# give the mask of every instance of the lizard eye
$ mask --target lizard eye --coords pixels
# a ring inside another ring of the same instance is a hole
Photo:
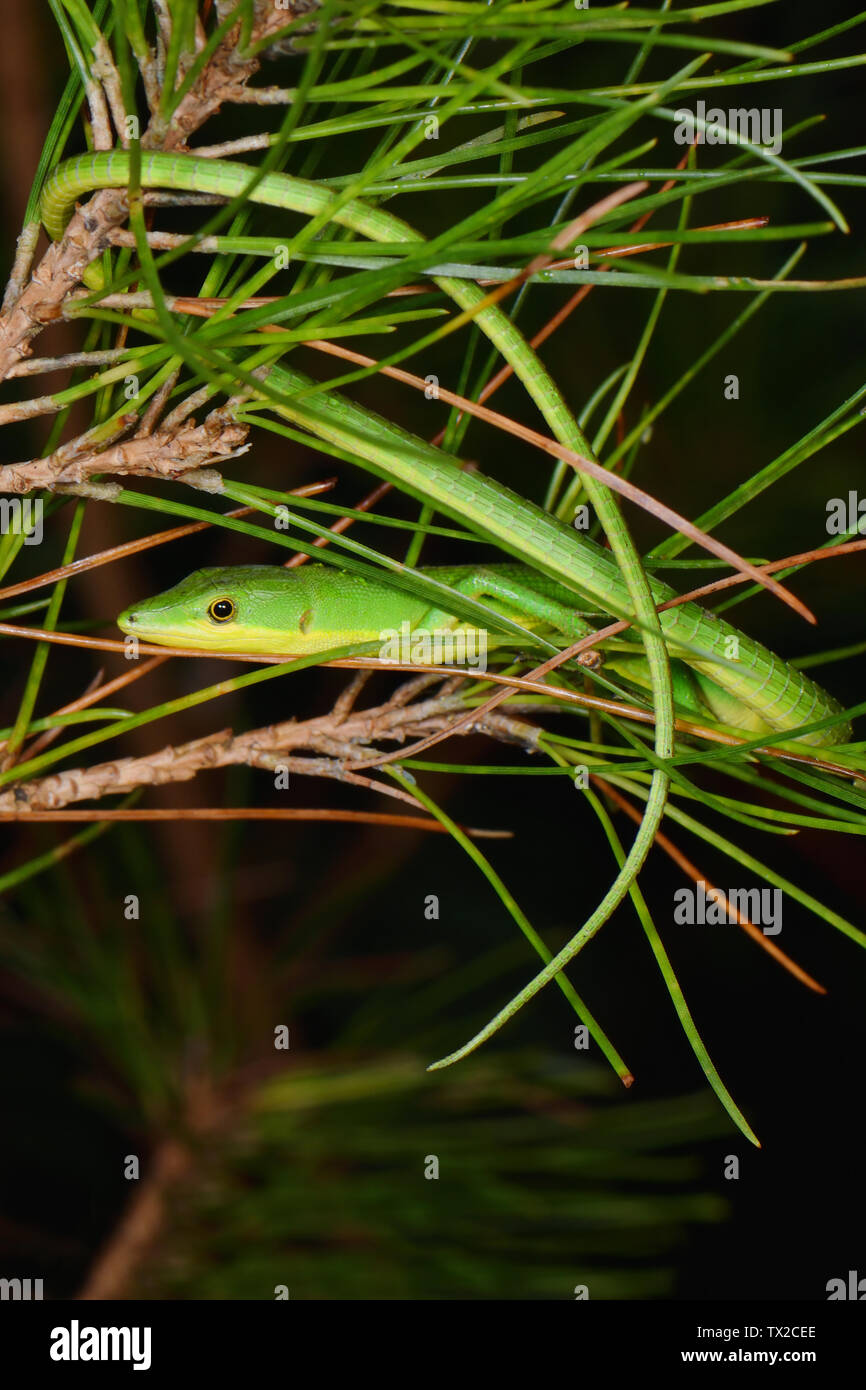
[[[212,601],[207,610],[209,618],[218,623],[224,623],[231,620],[236,614],[236,605],[232,599],[227,597],[223,597]]]

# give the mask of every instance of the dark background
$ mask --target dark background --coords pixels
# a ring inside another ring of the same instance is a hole
[[[666,907],[683,878],[657,853],[640,878],[700,1030],[728,1086],[763,1140],[758,1153],[733,1130],[698,1147],[706,1186],[733,1203],[729,1221],[694,1229],[680,1255],[675,1296],[685,1299],[822,1299],[827,1280],[866,1266],[861,1190],[863,958],[858,947],[785,896],[782,944],[829,989],[824,999],[810,994],[733,929],[667,927]],[[106,932],[124,892],[159,893],[192,955],[220,912],[232,925],[230,1013],[245,1062],[256,1057],[256,1020],[271,1021],[298,982],[271,981],[266,964],[277,942],[285,956],[315,940],[314,972],[358,967],[359,990],[372,961],[383,976],[406,952],[432,952],[444,971],[472,960],[516,931],[490,889],[455,846],[439,838],[348,827],[246,825],[238,827],[173,826],[117,832],[68,864],[59,911],[73,892],[96,933]],[[120,1107],[94,1106],[89,1090],[104,1081],[98,1057],[83,1062],[80,1042],[12,971],[0,996],[0,1111],[6,1118],[1,1174],[0,1247],[40,1253],[58,1295],[73,1291],[124,1208],[128,1186],[117,1179],[117,1154],[153,1141],[148,1126]],[[862,383],[863,294],[777,295],[659,422],[637,470],[641,485],[692,518],[815,425]],[[486,850],[552,948],[568,938],[608,887],[612,864],[599,828],[566,780],[425,776],[425,784],[463,824],[511,827],[516,838]],[[691,1092],[704,1084],[630,906],[623,907],[582,955],[572,978],[637,1074],[629,1100]],[[64,74],[61,46],[46,8],[7,3],[0,57],[3,246],[12,248],[38,153]],[[783,555],[821,543],[827,499],[862,485],[862,434],[856,430],[799,468],[721,530],[721,537],[747,554]],[[817,565],[795,587],[821,618],[817,633],[764,595],[738,609],[734,621],[787,656],[862,638],[862,558]],[[631,350],[652,297],[597,289],[545,354],[569,400],[578,405]],[[110,619],[122,606],[204,564],[268,560],[252,541],[213,532],[81,578],[70,590],[69,615]],[[863,852],[859,839],[805,831],[790,840],[726,826],[731,836],[857,924],[862,924]],[[313,671],[262,688],[131,736],[123,752],[142,752],[231,724],[236,729],[324,710],[346,680],[339,671]],[[863,133],[863,68],[743,90],[733,104],[782,106],[786,125],[816,109],[827,122],[797,143],[796,154],[859,144]],[[627,413],[629,426],[746,302],[746,297],[671,295]],[[340,499],[351,505],[367,491],[364,477],[264,436],[243,466],[257,483],[287,487],[337,471]],[[817,209],[788,185],[745,185],[697,201],[694,224],[767,213],[775,220],[819,220]],[[719,22],[725,35],[783,46],[845,15],[847,7],[785,3]],[[797,273],[812,278],[862,274],[863,191],[833,190],[853,228],[850,237],[815,238]],[[472,427],[463,454],[531,496],[540,497],[547,473],[536,455]],[[269,804],[271,779],[238,772],[147,795],[147,805]],[[506,1043],[568,1051],[573,1023],[562,996],[549,989],[510,1025]],[[455,1008],[450,1042],[456,1046],[527,978],[528,956]],[[444,422],[444,410],[379,380],[358,388],[357,396],[428,436]],[[683,268],[772,275],[790,248],[688,249]],[[550,83],[616,80],[626,66],[623,49],[593,46],[548,66]],[[343,998],[307,999],[297,1021],[299,1043],[312,1053],[331,1047],[346,1018]],[[224,667],[204,661],[169,665],[131,700],[166,698],[217,679]],[[144,530],[138,515],[90,504],[81,555]],[[47,710],[81,689],[94,669],[87,657],[52,655],[40,708]],[[394,208],[432,232],[470,207],[441,198],[396,200]],[[60,830],[6,830],[0,863],[3,870],[58,841]],[[356,807],[358,794],[320,781],[294,779],[298,805]],[[851,662],[817,674],[841,698],[852,704],[862,695],[862,663]],[[737,869],[677,832],[674,837],[722,887],[738,883]],[[25,652],[3,648],[4,714],[15,707]],[[442,756],[520,763],[520,756],[467,739]],[[556,287],[533,292],[523,328],[539,326],[565,293]],[[7,442],[4,462],[38,450],[36,429]],[[5,925],[28,931],[27,897],[20,894],[6,909]],[[64,329],[39,341],[44,352],[72,349],[76,330]],[[208,126],[207,141],[242,130],[247,112]],[[642,547],[661,538],[646,516],[628,513]],[[817,50],[820,58],[855,51],[861,30]],[[517,389],[505,389],[496,405],[529,418]],[[740,376],[740,401],[724,400],[722,382],[729,371]],[[349,147],[332,153],[334,172],[356,167]],[[741,1156],[740,1181],[722,1178],[728,1154]],[[424,920],[427,893],[440,895],[440,921]],[[669,127],[659,127],[661,151],[669,158]],[[445,354],[433,370],[454,377]],[[430,546],[428,563],[451,555]]]

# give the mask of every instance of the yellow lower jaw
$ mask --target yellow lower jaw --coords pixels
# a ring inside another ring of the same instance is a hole
[[[148,643],[207,651],[219,651],[269,655],[305,655],[345,645],[379,641],[379,631],[363,631],[343,630],[330,632],[319,630],[305,634],[298,631],[281,633],[269,628],[256,628],[229,623],[219,628],[182,627],[149,631],[143,624],[135,623],[122,627],[128,634]]]

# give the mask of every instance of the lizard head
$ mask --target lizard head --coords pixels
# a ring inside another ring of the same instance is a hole
[[[365,611],[370,604],[371,585],[317,563],[289,570],[274,564],[240,564],[227,569],[197,570],[170,589],[134,604],[118,617],[117,626],[132,637],[162,646],[182,646],[205,652],[248,652],[271,656],[301,656],[359,642],[371,642],[378,636]],[[348,605],[345,594],[354,594]]]
[[[292,654],[313,649],[307,634],[312,620],[311,591],[315,584],[311,566],[308,573],[272,566],[243,566],[197,570],[170,589],[130,606],[116,618],[120,630],[145,642],[204,650]]]

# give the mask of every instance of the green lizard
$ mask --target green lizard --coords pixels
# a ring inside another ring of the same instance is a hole
[[[366,467],[445,514],[470,524],[476,533],[528,563],[524,570],[509,569],[507,595],[499,588],[506,574],[495,566],[438,573],[465,596],[487,594],[507,612],[571,638],[590,630],[576,618],[576,605],[634,620],[634,596],[642,582],[617,508],[604,489],[588,477],[584,482],[617,555],[582,537],[547,512],[479,473],[464,474],[455,460],[333,392],[324,391],[296,370],[281,365],[270,368],[266,382],[277,393],[271,407],[320,441],[359,457]],[[203,572],[121,616],[125,629],[157,642],[223,650],[307,652],[319,631],[331,646],[390,628],[450,619],[446,609],[434,615],[400,589],[371,583],[359,601],[344,574],[309,566],[305,572],[261,569],[253,585],[249,569]],[[675,664],[675,701],[687,713],[706,708],[718,721],[749,733],[785,735],[801,726],[842,713],[836,701],[801,672],[697,604],[686,603],[660,613],[661,630]],[[268,172],[252,187],[255,171],[240,164],[143,150],[139,172],[141,187],[165,187],[233,197],[247,190],[252,201],[332,220],[380,244],[412,240],[418,235],[401,219],[356,199],[341,202],[329,189],[282,173]],[[521,378],[561,443],[585,455],[589,449],[552,382],[500,308],[485,301],[482,288],[435,273],[431,278],[480,326]],[[77,198],[94,189],[127,186],[132,172],[129,151],[117,150],[70,159],[52,172],[42,191],[41,217],[51,237],[61,237]],[[609,656],[610,663],[641,687],[650,683],[647,660],[619,649]],[[841,718],[831,727],[804,735],[802,741],[819,747],[848,742],[851,727]],[[651,596],[656,605],[674,597],[673,589],[650,578]],[[207,608],[223,598],[229,603],[224,619]],[[91,266],[85,278],[94,285],[102,284],[100,267]]]
[[[255,360],[256,374],[238,364],[238,378],[250,392],[253,410],[266,407],[314,446],[355,462],[522,562],[525,568],[486,566],[437,573],[419,571],[430,595],[439,583],[438,611],[415,599],[419,582],[402,569],[409,588],[371,580],[363,590],[338,570],[228,569],[193,574],[175,589],[128,610],[120,619],[126,631],[163,643],[226,651],[238,650],[247,642],[274,645],[282,655],[306,650],[318,639],[345,647],[345,637],[434,622],[455,626],[443,588],[451,587],[463,619],[478,618],[478,594],[492,598],[505,632],[523,625],[528,644],[553,649],[541,632],[551,630],[566,642],[585,630],[580,608],[632,622],[633,649],[605,647],[605,659],[634,685],[651,689],[655,722],[653,770],[640,826],[610,888],[573,937],[479,1033],[435,1066],[451,1065],[487,1040],[545,985],[560,974],[622,901],[643,865],[665,812],[669,778],[666,763],[675,750],[673,711],[707,710],[719,721],[779,744],[794,736],[817,747],[849,742],[851,731],[837,702],[800,671],[692,602],[653,612],[675,595],[667,585],[646,575],[604,473],[592,473],[592,451],[561,393],[514,323],[482,286],[441,272],[415,251],[400,262],[400,275],[423,270],[460,311],[452,326],[472,320],[517,376],[564,452],[559,467],[574,465],[611,549],[595,545],[551,514],[479,473],[465,474],[458,461],[296,371],[265,350]],[[82,155],[55,168],[42,189],[41,219],[52,238],[61,238],[77,198],[98,188],[121,188],[137,181],[143,189],[162,187],[268,204],[310,217],[306,237],[330,221],[378,244],[418,242],[419,232],[387,210],[284,173],[256,171],[230,162],[144,150],[135,170],[128,150]],[[176,357],[197,368],[203,358],[233,380],[231,358],[209,346],[203,333],[201,346],[175,334]],[[756,1137],[720,1082],[689,1020],[688,1035],[720,1100],[752,1143]],[[623,111],[605,117],[607,134],[622,130],[668,93],[664,84]],[[579,1001],[577,1011],[621,1076],[626,1066]],[[86,283],[98,291],[106,284],[103,267],[92,263],[81,272]],[[167,318],[158,297],[141,319]],[[827,720],[831,726],[797,736],[799,727]],[[717,553],[734,563],[732,552],[712,541]],[[430,259],[444,246],[441,235]],[[253,312],[247,326],[262,322]]]
[[[274,655],[305,655],[353,643],[376,649],[393,642],[395,633],[465,635],[457,653],[514,645],[515,637],[473,626],[401,588],[319,563],[303,567],[245,566],[204,569],[191,574],[174,587],[127,609],[117,620],[122,630],[144,641],[203,650]],[[840,711],[840,706],[814,682],[721,620],[689,603],[687,637],[699,644],[708,631],[714,650],[734,638],[740,659],[727,665],[697,661],[693,651],[681,650],[672,664],[675,704],[685,716],[708,716],[734,729],[754,733],[780,733]],[[523,564],[426,567],[419,572],[470,598],[492,600],[494,608],[534,631],[559,634],[570,643],[593,630],[575,606],[575,593]],[[621,640],[603,644],[606,666],[641,688],[650,688],[648,669],[639,646]],[[850,737],[844,723],[806,735],[802,741],[825,746]],[[604,568],[613,565],[609,555],[591,541],[581,540]],[[439,642],[434,660],[449,660],[448,643]],[[677,656],[675,634],[671,634],[670,653]],[[411,659],[418,662],[416,641]]]

